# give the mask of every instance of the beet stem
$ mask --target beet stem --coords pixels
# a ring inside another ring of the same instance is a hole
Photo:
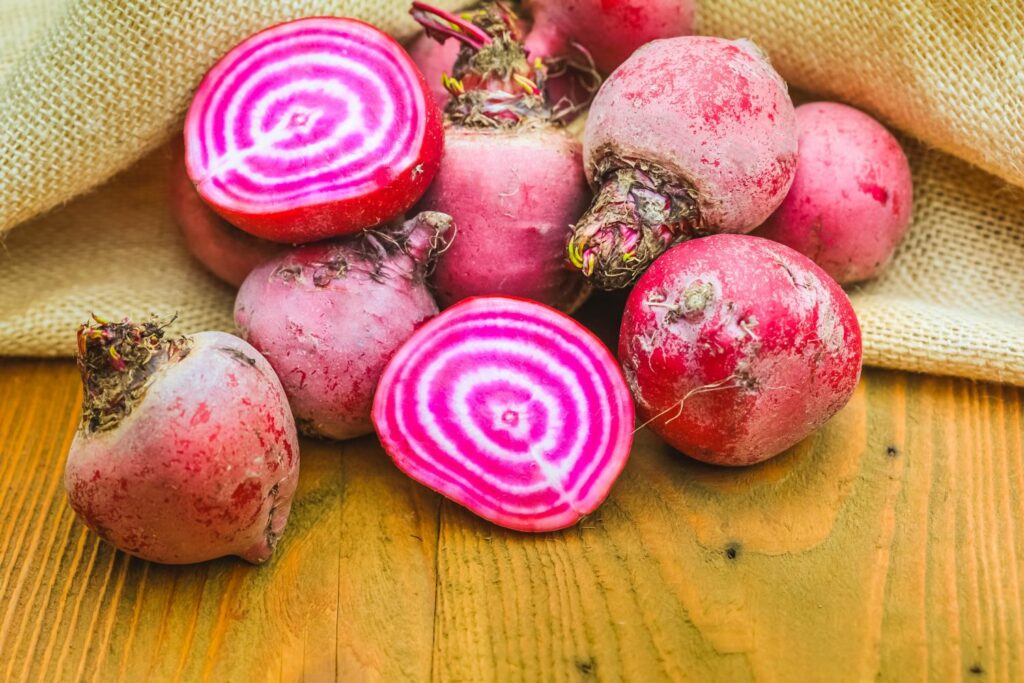
[[[446,37],[452,37],[457,39],[477,50],[493,41],[491,36],[474,24],[451,13],[422,2],[412,2],[412,9],[410,13],[415,20],[423,26],[428,35],[438,40],[438,35],[445,36],[438,41],[443,42]]]
[[[568,244],[568,260],[599,288],[609,290],[624,288],[633,283],[659,255],[675,243],[698,235],[700,222],[695,200],[687,188],[663,179],[663,175],[653,169],[644,169],[637,164],[611,170],[599,175],[604,181],[591,207],[575,226]]]

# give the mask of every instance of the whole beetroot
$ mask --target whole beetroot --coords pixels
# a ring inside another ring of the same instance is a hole
[[[455,126],[448,128],[445,155],[439,173],[421,203],[420,208],[454,213],[459,236],[439,259],[432,278],[438,303],[444,308],[468,297],[482,294],[516,296],[539,301],[571,313],[586,295],[584,282],[565,266],[565,246],[572,220],[585,208],[588,195],[582,171],[582,157],[579,145],[557,128],[546,126],[531,127],[510,135],[505,131]]]
[[[470,296],[501,295],[533,299],[567,312],[577,308],[587,293],[585,283],[566,267],[564,254],[572,223],[590,198],[582,168],[582,146],[552,121],[552,111],[545,97],[545,71],[542,63],[529,61],[521,45],[519,23],[501,6],[491,6],[469,14],[473,22],[416,2],[414,16],[424,24],[430,34],[454,35],[464,44],[453,75],[447,82],[452,97],[447,109],[445,152],[437,176],[418,206],[452,215],[459,232],[450,249],[439,258],[433,278],[439,305],[445,307]],[[460,31],[448,31],[458,21]]]
[[[693,31],[695,8],[691,0],[526,0],[524,4],[533,17],[533,25],[525,40],[525,46],[531,57],[556,58],[572,54],[575,44],[588,51],[600,73],[608,74],[644,44],[657,39],[688,35]]]
[[[595,98],[584,134],[584,159],[587,176],[599,192],[588,212],[576,224],[569,246],[569,259],[597,286],[610,290],[627,286],[668,246],[683,239],[717,233],[745,233],[759,226],[783,200],[793,179],[797,152],[796,116],[784,82],[753,43],[709,37],[681,37],[654,41],[639,49],[609,77]]]
[[[425,281],[430,260],[444,245],[443,236],[452,232],[451,218],[442,214],[426,212],[396,228],[367,231],[356,237],[307,245],[270,260],[251,272],[238,291],[234,318],[244,338],[264,354],[280,378],[301,432],[341,440],[371,432],[370,409],[377,382],[392,354],[422,322],[439,312]]]
[[[287,249],[285,245],[258,238],[235,227],[222,218],[204,202],[189,178],[185,166],[183,144],[174,146],[169,173],[169,199],[171,214],[181,230],[188,250],[203,266],[219,279],[235,287],[239,286],[250,271],[262,262]]]
[[[675,246],[660,257],[639,280],[628,299],[621,329],[618,355],[643,420],[673,447],[696,459],[720,465],[747,465],[770,458],[809,435],[848,402],[858,381],[861,367],[861,334],[852,306],[842,289],[812,261],[783,245],[749,235],[716,235]]]
[[[783,243],[811,258],[842,285],[876,277],[886,268],[910,224],[912,212],[912,180],[908,161],[899,143],[885,127],[863,112],[839,103],[815,102],[802,105],[795,110],[799,132],[799,153],[794,182],[784,202],[757,232],[761,236]]]
[[[295,427],[281,384],[264,358],[243,340],[217,331],[173,339],[166,338],[161,323],[98,322],[94,325],[83,325],[79,332],[78,362],[84,384],[83,417],[68,454],[64,480],[70,504],[84,523],[117,548],[143,559],[170,564],[194,563],[231,554],[257,564],[269,558],[286,524],[298,477],[299,453]]]

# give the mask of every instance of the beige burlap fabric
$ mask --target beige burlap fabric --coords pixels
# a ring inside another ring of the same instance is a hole
[[[230,327],[231,293],[190,262],[167,212],[164,197],[166,156],[159,146],[179,125],[191,92],[208,66],[238,39],[272,22],[309,13],[346,13],[369,19],[401,36],[411,30],[404,0],[255,0],[188,1],[0,0],[0,232],[13,228],[0,251],[0,354],[70,354],[72,328],[92,310],[107,316],[177,310],[181,328]],[[700,7],[701,32],[757,40],[793,86],[864,108],[903,132],[915,179],[915,220],[910,234],[885,277],[851,291],[865,334],[865,361],[877,365],[1024,384],[1024,77],[1024,12],[1017,1],[976,3],[969,0],[866,0],[855,3],[837,0],[706,0]],[[94,192],[62,204],[125,170]]]

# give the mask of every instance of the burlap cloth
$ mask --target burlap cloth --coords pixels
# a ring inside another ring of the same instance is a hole
[[[167,156],[161,145],[180,125],[190,94],[207,68],[235,42],[270,23],[310,14],[346,14],[367,19],[403,38],[413,30],[405,0],[163,0],[0,0],[0,234],[9,231],[0,250],[0,354],[70,355],[74,328],[91,311],[110,316],[178,312],[180,329],[231,328],[232,293],[191,262],[168,215],[164,194]],[[869,364],[1024,384],[1024,70],[1024,9],[1018,1],[892,0],[706,0],[699,10],[701,32],[756,40],[792,86],[862,107],[903,133],[915,180],[915,219],[910,233],[885,277],[851,291],[864,331],[865,359]],[[455,7],[461,0],[436,0],[439,5]]]

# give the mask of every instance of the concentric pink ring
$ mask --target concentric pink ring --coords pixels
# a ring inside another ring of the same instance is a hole
[[[529,531],[547,531],[567,527],[598,508],[624,466],[632,443],[634,414],[630,393],[616,361],[606,347],[578,322],[540,303],[504,297],[479,297],[460,302],[423,326],[400,348],[382,376],[374,401],[373,420],[385,449],[405,473],[489,520],[506,527]]]
[[[242,214],[279,212],[357,197],[384,186],[417,164],[427,128],[426,99],[417,69],[399,44],[370,25],[347,18],[322,17],[299,20],[272,27],[242,42],[217,63],[200,85],[186,120],[187,162],[189,174],[206,200],[223,211]]]

